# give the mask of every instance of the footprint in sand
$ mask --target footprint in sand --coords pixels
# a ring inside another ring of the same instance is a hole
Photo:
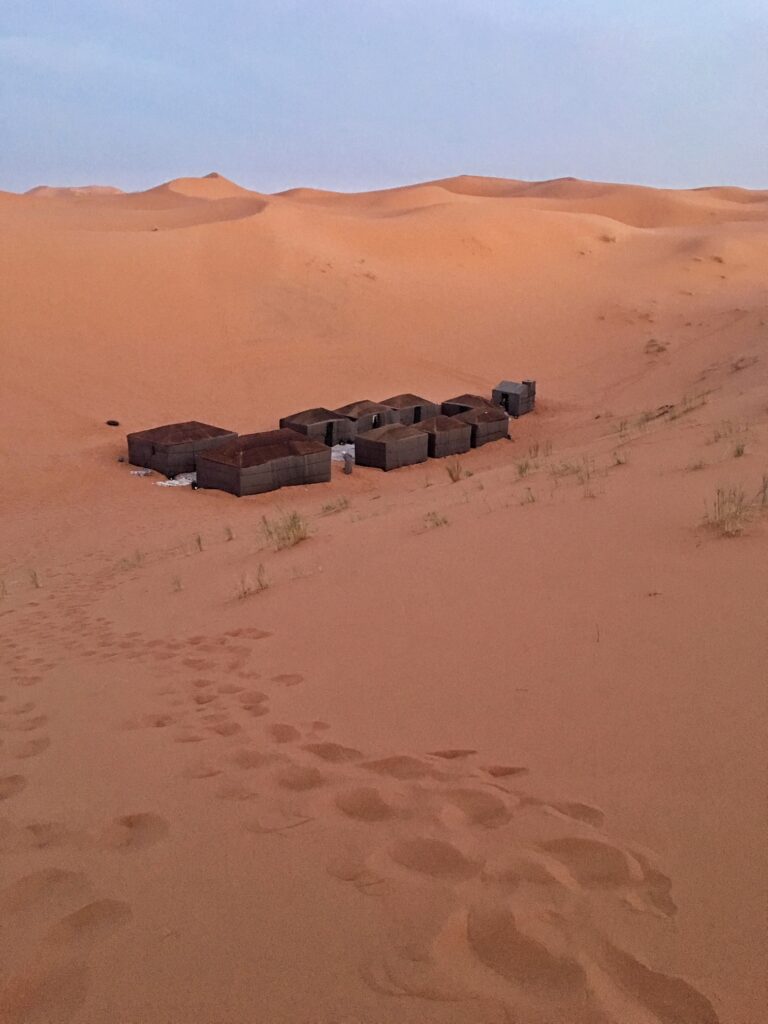
[[[599,840],[577,837],[565,837],[546,841],[537,845],[539,849],[553,856],[566,865],[573,876],[583,885],[601,885],[618,886],[642,882],[644,875],[642,867],[636,859],[621,849]]]
[[[88,989],[87,972],[84,964],[76,960],[67,959],[54,961],[41,960],[13,975],[4,985],[0,985],[0,1020],[9,1024],[47,1024],[54,1021],[58,1024],[66,1024],[85,1001]]]
[[[221,768],[207,761],[203,760],[187,766],[183,772],[184,777],[191,780],[201,780],[214,777],[221,774],[222,770]]]
[[[271,677],[273,682],[279,683],[287,687],[293,687],[303,682],[305,678],[301,675],[296,673],[287,673],[285,674],[279,674]]]
[[[470,949],[481,962],[497,974],[525,990],[532,990],[549,1004],[555,1003],[559,1012],[556,1019],[569,1019],[586,1020],[580,1008],[589,1005],[590,999],[585,969],[564,948],[560,949],[525,934],[520,928],[512,912],[504,907],[486,906],[472,908],[467,915],[467,938]],[[563,1016],[562,1011],[574,1007],[573,1016]]]
[[[390,850],[390,856],[396,863],[413,871],[438,878],[464,880],[477,875],[481,868],[480,863],[468,858],[455,846],[442,840],[426,838],[416,838],[398,841]]]
[[[460,813],[462,821],[470,825],[491,829],[500,827],[508,823],[511,819],[514,806],[511,802],[511,797],[506,800],[496,794],[479,789],[464,788],[445,791],[444,795],[449,805]],[[452,815],[448,814],[449,820]]]
[[[301,739],[301,733],[293,725],[277,723],[269,726],[267,732],[271,739],[275,742],[281,744],[295,742]]]
[[[43,715],[37,715],[30,718],[16,718],[18,719],[3,724],[3,728],[13,732],[31,732],[43,727],[48,721],[47,716]]]
[[[0,777],[0,801],[9,799],[22,791],[27,786],[27,781],[25,777],[17,774]]]
[[[529,770],[527,767],[499,765],[492,765],[482,768],[485,772],[494,778],[504,778],[519,775],[528,774]]]
[[[273,758],[253,748],[244,748],[235,752],[231,759],[233,764],[242,769],[253,769],[262,768],[271,763]]]
[[[90,945],[102,941],[118,928],[128,922],[132,916],[131,906],[123,901],[111,899],[101,899],[89,903],[64,917],[51,927],[45,935],[44,942],[52,946],[63,947]]]
[[[403,780],[412,780],[430,777],[439,778],[443,777],[431,766],[416,758],[405,755],[400,755],[367,762],[362,767],[377,774],[384,775]]]
[[[477,750],[473,749],[452,748],[448,749],[440,750],[430,752],[429,756],[440,758],[446,760],[463,760],[477,753]]]
[[[303,745],[302,749],[327,762],[334,763],[354,762],[363,757],[363,753],[358,750],[335,743],[329,742],[321,742],[317,743],[311,743]]]
[[[300,765],[287,765],[276,772],[276,781],[280,787],[299,792],[317,788],[325,783],[325,778],[317,768]]]
[[[223,737],[229,738],[242,732],[242,726],[236,722],[230,721],[221,721],[208,726],[208,731]]]
[[[337,808],[349,817],[366,822],[375,822],[388,820],[396,814],[395,810],[386,800],[378,789],[371,787],[361,787],[338,794],[335,801]]]
[[[47,737],[39,737],[15,744],[9,747],[9,751],[12,757],[19,759],[26,759],[38,756],[46,750],[50,745],[51,740]]]
[[[247,786],[242,783],[237,781],[230,780],[223,783],[218,790],[216,794],[220,799],[243,802],[253,800],[257,798],[258,794]]]
[[[167,713],[153,713],[125,721],[121,727],[125,730],[152,729],[159,729],[166,728],[178,722],[177,716]]]
[[[705,997],[682,979],[657,972],[647,967],[634,957],[606,941],[603,945],[600,958],[609,975],[642,1006],[649,1010],[661,1024],[719,1024],[719,1018],[712,1005]]]
[[[145,812],[126,815],[115,819],[102,832],[99,843],[100,846],[127,852],[132,852],[150,847],[165,837],[169,830],[169,825],[166,819],[157,814]]]
[[[559,813],[565,816],[584,823],[596,828],[600,828],[604,824],[605,816],[601,810],[593,806],[577,802],[555,802],[546,804]]]
[[[41,906],[48,912],[61,904],[80,899],[89,894],[91,887],[85,873],[55,868],[48,868],[24,876],[0,891],[0,913],[5,914],[27,912]]]

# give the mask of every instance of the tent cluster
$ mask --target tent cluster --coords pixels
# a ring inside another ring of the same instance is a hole
[[[493,390],[491,399],[467,393],[437,404],[412,394],[396,395],[381,402],[359,401],[335,410],[315,408],[281,418],[279,429],[238,436],[235,432],[194,421],[163,426],[128,434],[129,463],[152,469],[171,477],[181,473],[197,473],[197,487],[220,489],[239,496],[267,492],[289,485],[328,482],[331,478],[331,449],[337,445],[354,445],[356,464],[386,470],[462,453],[508,436],[508,419],[534,410],[536,381],[502,382]]]

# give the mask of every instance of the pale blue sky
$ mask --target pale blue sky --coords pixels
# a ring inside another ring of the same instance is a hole
[[[768,0],[257,0],[0,0],[0,189],[23,190],[36,184],[106,183],[138,189],[171,177],[216,170],[262,192],[305,185],[342,189],[365,189],[463,173],[535,179],[568,176],[684,187],[723,183],[768,187]]]

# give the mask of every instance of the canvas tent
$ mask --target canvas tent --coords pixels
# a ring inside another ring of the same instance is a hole
[[[281,428],[289,428],[321,442],[330,447],[339,444],[349,443],[353,441],[355,433],[355,426],[350,419],[336,412],[321,407],[302,411],[280,419],[279,424]]]
[[[441,414],[449,416],[453,416],[473,408],[482,408],[494,405],[489,399],[473,394],[464,394],[442,402],[441,409]]]
[[[524,380],[523,382],[501,381],[493,390],[492,394],[493,402],[503,407],[509,415],[515,418],[519,416],[533,411],[535,405],[536,389],[536,382],[532,380]]]
[[[456,417],[437,415],[421,422],[416,425],[418,429],[426,433],[428,440],[428,455],[432,458],[442,458],[447,456],[461,454],[468,451],[471,446],[471,425]]]
[[[195,472],[196,466],[196,457],[201,452],[236,438],[236,433],[222,428],[195,421],[165,425],[127,434],[129,462],[133,465],[155,470],[171,477],[181,473]]]
[[[242,436],[219,447],[205,452],[199,456],[197,466],[197,483],[199,487],[220,489],[239,496],[263,493],[285,486],[327,482],[331,480],[331,449],[321,442],[302,435],[290,429],[280,429]]]
[[[405,393],[382,400],[382,404],[394,410],[397,414],[397,422],[406,425],[411,425],[437,415],[440,411],[440,406],[416,395]]]
[[[491,406],[483,408],[473,408],[457,415],[455,418],[469,424],[471,430],[471,447],[477,448],[489,442],[508,437],[508,417],[502,408]]]
[[[397,422],[397,415],[395,411],[386,405],[364,400],[347,405],[335,410],[336,414],[349,418],[355,424],[355,433],[359,434],[384,425]]]
[[[428,457],[428,434],[416,427],[393,423],[357,435],[355,442],[355,462],[359,465],[375,467],[386,471],[426,461]]]

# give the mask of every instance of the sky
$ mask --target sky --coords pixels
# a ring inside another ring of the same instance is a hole
[[[110,184],[126,189],[146,188],[174,177],[219,172],[253,189],[270,192],[302,185],[342,190],[364,190],[467,173],[536,180],[566,176],[674,187],[723,184],[768,188],[768,0],[270,0],[0,0],[0,189],[21,191],[36,185]]]

